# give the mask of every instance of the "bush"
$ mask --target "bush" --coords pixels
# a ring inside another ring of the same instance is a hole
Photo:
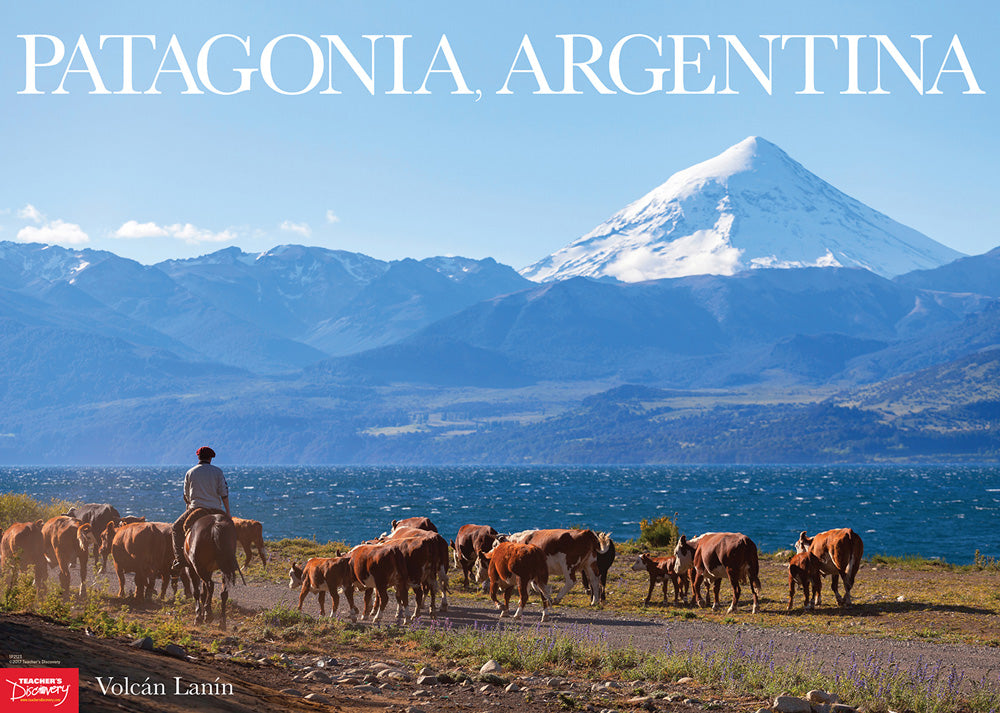
[[[65,501],[52,499],[48,504],[44,504],[25,494],[15,493],[0,494],[0,529],[5,529],[15,522],[31,522],[37,520],[47,520],[65,512],[75,504]]]
[[[672,517],[664,516],[651,520],[642,519],[640,523],[640,529],[641,533],[639,541],[650,548],[655,549],[672,549],[679,537],[679,530],[676,524],[677,513]]]

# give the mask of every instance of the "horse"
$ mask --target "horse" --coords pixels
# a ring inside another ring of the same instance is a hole
[[[226,631],[226,607],[228,599],[228,584],[234,584],[237,571],[246,585],[236,557],[238,541],[236,528],[231,518],[225,515],[207,515],[194,522],[185,538],[184,553],[193,576],[191,577],[196,601],[196,625],[212,619],[212,599],[214,592],[213,574],[218,569],[222,574],[221,611],[221,629]]]

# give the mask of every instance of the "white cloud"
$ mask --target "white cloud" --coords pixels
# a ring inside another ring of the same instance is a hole
[[[140,223],[135,220],[128,220],[111,237],[129,239],[153,237],[165,237],[169,234],[167,230],[159,226],[153,222]]]
[[[135,220],[129,220],[110,236],[116,238],[127,239],[157,237],[170,237],[181,240],[189,244],[195,244],[207,242],[223,242],[235,240],[238,236],[233,230],[227,229],[217,232],[200,228],[190,223],[178,223],[162,226],[152,222],[139,223]]]
[[[28,220],[40,224],[44,222],[45,217],[36,207],[31,204],[26,204],[23,209],[18,210],[17,215],[19,218]]]
[[[328,209],[326,212],[326,219],[328,223],[332,224],[339,223],[340,219],[333,211]]]
[[[178,224],[167,225],[165,228],[172,237],[180,239],[189,244],[194,244],[206,242],[224,242],[234,240],[238,237],[232,230],[228,229],[219,232],[215,232],[208,230],[199,228],[190,223]]]
[[[285,220],[279,226],[281,230],[300,234],[305,237],[309,237],[311,234],[311,227],[306,223],[297,223],[289,220]]]
[[[50,244],[77,245],[90,242],[89,236],[76,224],[68,223],[58,219],[47,223],[40,227],[26,226],[17,233],[17,240],[24,242],[36,242]]]

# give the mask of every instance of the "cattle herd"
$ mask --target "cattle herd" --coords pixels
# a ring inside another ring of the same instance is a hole
[[[488,525],[463,524],[453,540],[447,542],[428,518],[416,517],[392,522],[390,531],[334,557],[319,557],[291,566],[289,588],[299,587],[299,611],[310,593],[317,593],[321,615],[325,615],[325,595],[331,595],[330,617],[335,615],[343,592],[352,622],[359,618],[379,622],[389,603],[389,587],[395,592],[397,619],[411,621],[421,615],[426,599],[431,616],[448,610],[448,573],[451,558],[462,573],[464,588],[481,584],[504,618],[509,612],[510,597],[516,589],[520,599],[513,618],[520,618],[533,590],[542,600],[542,621],[546,621],[550,604],[559,602],[572,588],[579,573],[594,607],[604,602],[607,574],[615,557],[615,545],[607,533],[576,529],[538,529],[503,535]],[[125,597],[125,574],[134,573],[136,600],[151,596],[159,578],[161,600],[170,584],[176,594],[179,582],[196,601],[196,623],[211,619],[215,570],[221,571],[221,626],[225,629],[228,588],[241,573],[236,548],[243,548],[248,566],[256,550],[266,570],[267,556],[261,522],[212,514],[195,521],[185,536],[185,566],[172,570],[171,524],[123,516],[110,504],[87,504],[45,521],[15,523],[3,532],[0,549],[3,570],[12,576],[33,566],[36,588],[43,589],[50,567],[57,567],[64,595],[69,593],[71,565],[79,564],[81,596],[86,591],[88,551],[103,572],[110,553],[119,582],[119,597]],[[753,541],[744,534],[711,532],[688,538],[682,535],[671,556],[638,555],[631,570],[649,573],[649,587],[644,603],[648,605],[657,583],[662,583],[663,601],[668,602],[668,584],[673,586],[673,604],[687,603],[691,589],[695,604],[707,607],[711,585],[713,609],[719,607],[721,582],[727,578],[733,591],[729,613],[738,609],[743,583],[749,585],[755,614],[759,608],[760,589],[758,551]],[[828,574],[838,605],[847,606],[863,552],[862,539],[852,530],[844,527],[809,537],[802,531],[788,566],[789,611],[797,588],[801,588],[805,610],[821,604],[821,577]],[[553,598],[549,584],[550,575],[561,575],[563,586]],[[355,606],[354,591],[363,589],[364,611]],[[413,613],[408,615],[410,591],[414,600]],[[844,594],[837,587],[842,579]]]

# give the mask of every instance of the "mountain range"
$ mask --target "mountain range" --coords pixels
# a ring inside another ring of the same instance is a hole
[[[103,251],[0,241],[0,463],[186,462],[192,441],[218,443],[230,462],[634,462],[748,460],[863,460],[893,458],[981,458],[1000,453],[996,376],[1000,371],[1000,249],[966,258],[864,206],[814,176],[769,142],[751,137],[709,161],[679,173],[584,238],[520,273],[491,259],[439,257],[385,261],[357,253],[286,244],[256,255],[231,247],[197,258],[146,265]]]

